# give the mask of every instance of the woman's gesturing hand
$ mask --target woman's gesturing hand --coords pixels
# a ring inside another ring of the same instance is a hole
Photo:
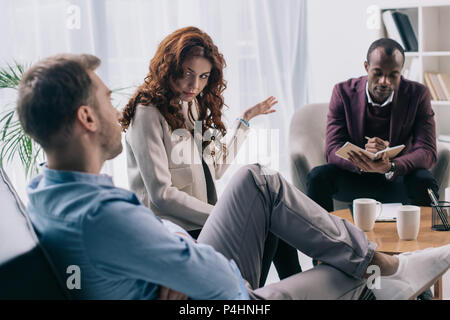
[[[242,117],[245,121],[249,121],[253,118],[259,115],[265,114],[269,114],[277,111],[271,108],[273,107],[273,106],[278,103],[278,102],[275,97],[272,96],[248,109],[244,112]]]

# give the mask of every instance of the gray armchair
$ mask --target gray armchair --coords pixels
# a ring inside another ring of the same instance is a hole
[[[328,103],[320,103],[316,104],[310,104],[303,106],[296,111],[291,121],[289,137],[291,171],[293,184],[302,191],[306,193],[306,177],[309,171],[315,167],[326,163],[324,154],[326,125],[328,109]],[[445,188],[449,186],[450,170],[450,149],[449,144],[442,143],[438,141],[438,159],[436,165],[431,169],[432,173],[437,180],[440,192],[440,199],[444,198]],[[448,108],[448,106],[441,106],[437,105],[432,107],[436,113],[437,131],[437,136],[441,127],[438,117],[446,111],[440,108]],[[335,200],[335,209],[341,208],[346,206],[346,204]]]

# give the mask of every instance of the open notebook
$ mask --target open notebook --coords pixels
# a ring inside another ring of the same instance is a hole
[[[349,142],[346,142],[337,152],[336,150],[336,155],[346,160],[348,160],[350,151],[353,151],[358,152],[358,151],[362,152],[369,157],[369,158],[373,160],[377,160],[381,158],[385,152],[386,153],[387,153],[389,159],[393,158],[399,154],[405,147],[405,145],[400,145],[392,147],[390,147],[376,153],[372,153],[357,146]]]

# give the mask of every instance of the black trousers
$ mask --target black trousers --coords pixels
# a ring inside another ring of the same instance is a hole
[[[265,242],[265,245],[263,253],[261,268],[261,273],[259,287],[263,287],[266,281],[272,261],[277,271],[280,280],[284,279],[302,271],[298,258],[297,249],[296,249],[273,234],[269,232]],[[197,229],[187,232],[195,239],[197,239],[202,229]]]
[[[302,271],[298,257],[297,249],[293,247],[270,232],[269,232],[265,242],[265,246],[263,252],[261,272],[259,287],[263,287],[266,281],[272,261],[277,271],[280,280],[284,279]]]
[[[418,169],[404,176],[398,176],[392,181],[388,181],[383,174],[373,173],[362,173],[360,174],[344,170],[332,164],[325,165],[316,167],[307,174],[307,195],[313,200],[324,208],[329,212],[333,211],[333,197],[339,200],[346,201],[351,201],[356,198],[373,198],[381,202],[400,202],[407,204],[422,206],[430,206],[431,202],[427,192],[427,188],[431,188],[438,197],[438,186],[436,180],[428,170],[422,169]]]

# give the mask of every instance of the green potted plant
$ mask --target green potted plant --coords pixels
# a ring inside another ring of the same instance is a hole
[[[40,146],[25,134],[18,120],[15,109],[15,103],[10,103],[0,108],[3,109],[0,115],[0,165],[19,159],[25,170],[26,176],[30,176],[38,172],[39,164],[45,160],[45,156]],[[17,90],[22,76],[28,66],[17,62],[8,64],[4,67],[0,68],[0,89],[6,89]]]

